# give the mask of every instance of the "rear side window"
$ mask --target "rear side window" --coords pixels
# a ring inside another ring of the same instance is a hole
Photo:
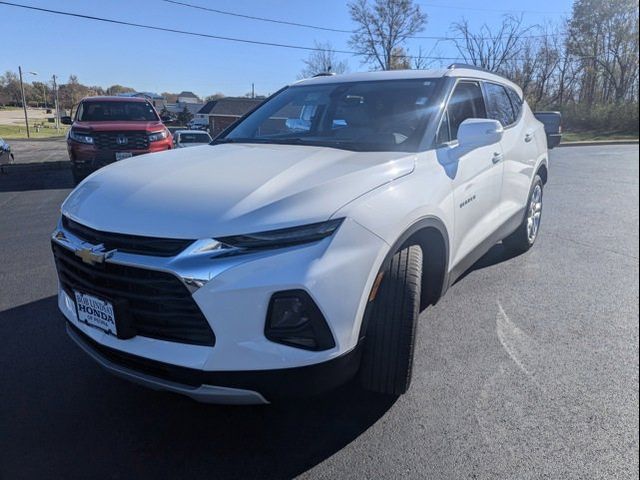
[[[511,101],[515,116],[516,120],[518,119],[522,110],[523,101],[520,97],[516,91],[511,88],[506,87],[507,93]]]
[[[501,85],[490,83],[485,83],[485,87],[487,96],[487,114],[490,119],[498,120],[505,127],[509,126],[515,122],[516,116],[510,99],[505,88]]]
[[[464,120],[471,118],[488,118],[480,85],[476,82],[464,81],[457,84],[447,106],[442,122],[437,135],[437,142],[441,144],[450,141],[456,140],[459,127]]]

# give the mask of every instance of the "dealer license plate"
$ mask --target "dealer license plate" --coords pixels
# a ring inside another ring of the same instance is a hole
[[[132,157],[132,153],[130,152],[117,152],[116,151],[115,156],[116,161],[119,161],[128,158]]]
[[[79,321],[117,336],[117,331],[113,304],[105,300],[82,292],[74,291],[75,296],[77,313]]]

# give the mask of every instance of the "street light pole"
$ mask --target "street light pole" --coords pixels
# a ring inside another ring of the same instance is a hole
[[[58,99],[57,78],[55,74],[54,74],[52,78],[53,80],[54,95],[55,113],[55,119],[56,131],[59,131],[59,119],[60,121],[58,106]]]
[[[20,84],[22,100],[24,114],[27,136],[27,138],[30,138],[30,132],[29,128],[27,111],[25,95],[23,82],[23,78],[21,66],[19,66],[19,72]]]

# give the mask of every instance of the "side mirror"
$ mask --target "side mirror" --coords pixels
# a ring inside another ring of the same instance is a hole
[[[72,120],[70,116],[62,116],[60,119],[61,123],[65,125],[72,125]]]
[[[504,129],[499,121],[495,120],[470,118],[463,121],[459,127],[458,132],[458,142],[460,147],[466,149],[472,149],[491,145],[500,142],[502,138]]]

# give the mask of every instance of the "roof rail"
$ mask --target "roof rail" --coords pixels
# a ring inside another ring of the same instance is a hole
[[[493,72],[483,67],[468,64],[460,63],[452,63],[446,68],[450,70],[463,68],[465,69],[469,69],[487,72],[487,73],[491,73],[495,74],[495,72]]]
[[[480,71],[492,74],[505,79],[511,81],[509,78],[501,74],[479,66],[460,63],[454,63],[449,65],[447,69],[449,70],[460,69],[468,69]]]
[[[334,72],[321,72],[321,73],[314,74],[312,78],[319,77],[329,76],[333,76],[337,74]]]

